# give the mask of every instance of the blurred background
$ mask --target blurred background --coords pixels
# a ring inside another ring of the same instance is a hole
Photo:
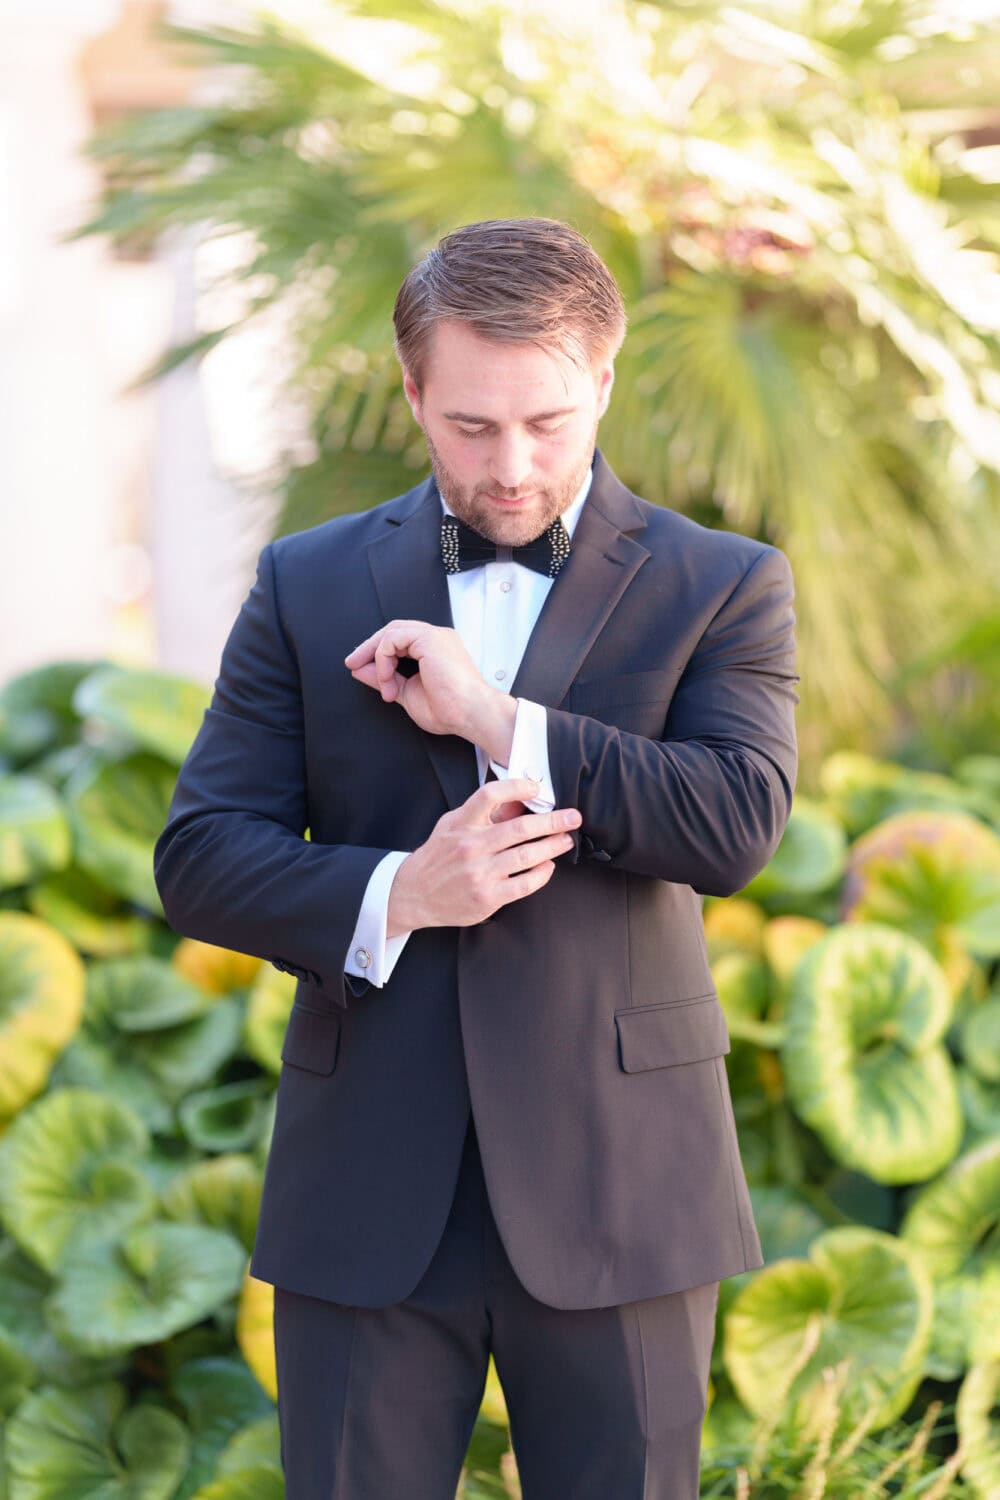
[[[239,0],[0,0],[0,844],[0,1416],[0,1493],[21,1500],[84,1494],[31,1457],[72,1419],[100,1454],[129,1429],[159,1453],[150,1495],[277,1496],[269,1290],[244,1278],[291,994],[287,975],[171,934],[151,879],[151,848],[264,541],[407,490],[429,471],[392,349],[391,307],[406,270],[450,228],[477,219],[536,214],[566,219],[589,237],[622,286],[630,323],[598,441],[621,479],[643,497],[783,547],[797,579],[801,765],[795,813],[773,862],[742,894],[705,903],[709,953],[734,1044],[727,1066],[768,1267],[724,1284],[706,1437],[706,1495],[1000,1496],[1000,202],[1000,4],[982,0],[770,0],[749,4],[606,0]],[[463,1493],[515,1495],[502,1398],[492,1374]],[[179,1300],[151,1289],[138,1267],[163,1263],[188,1289]]]

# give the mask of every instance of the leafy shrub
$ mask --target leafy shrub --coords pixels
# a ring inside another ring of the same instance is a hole
[[[165,821],[176,772],[208,703],[207,691],[172,676],[99,662],[61,662],[18,677],[0,692],[0,1485],[10,1500],[140,1495],[168,1500],[280,1500],[271,1287],[247,1275],[294,978],[252,958],[181,938],[167,928],[151,876],[153,844]],[[726,1061],[766,1266],[722,1283],[704,1446],[704,1495],[766,1500],[780,1496],[996,1496],[1000,1487],[1000,1135],[1000,799],[1000,770],[978,756],[974,785],[855,756],[829,758],[816,796],[802,795],[770,865],[739,895],[706,902],[705,939],[734,1046]],[[492,1365],[463,1480],[467,1498],[518,1494],[502,1392]]]

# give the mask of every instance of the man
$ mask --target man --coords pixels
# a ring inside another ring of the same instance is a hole
[[[224,650],[211,704],[182,770],[154,863],[167,918],[179,932],[262,957],[297,976],[251,1273],[273,1284],[282,1454],[290,1500],[452,1500],[492,1352],[504,1391],[524,1500],[687,1500],[698,1495],[699,1447],[720,1278],[763,1264],[735,1134],[724,1059],[730,1041],[707,961],[699,896],[736,892],[770,859],[789,815],[796,770],[792,577],[782,551],[736,534],[711,530],[630,494],[594,446],[626,324],[618,287],[585,238],[554,220],[473,223],[450,234],[406,277],[393,312],[406,396],[426,439],[434,475],[400,497],[269,544]]]

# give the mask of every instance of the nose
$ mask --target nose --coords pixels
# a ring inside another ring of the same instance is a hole
[[[530,490],[530,479],[533,468],[530,436],[513,432],[499,435],[491,448],[488,466],[490,480],[496,484],[498,494],[503,491],[526,492]]]

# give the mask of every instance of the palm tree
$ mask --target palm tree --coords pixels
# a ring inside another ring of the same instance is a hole
[[[1000,485],[1000,280],[996,275],[1000,55],[960,5],[917,0],[837,6],[604,3],[599,7],[357,0],[311,36],[269,18],[247,28],[164,29],[196,62],[234,81],[223,99],[124,120],[96,134],[89,149],[105,168],[104,199],[81,229],[135,246],[178,224],[201,223],[209,236],[243,235],[243,309],[236,319],[168,352],[151,377],[205,351],[267,307],[286,309],[296,398],[308,400],[316,456],[284,474],[279,532],[387,498],[426,473],[426,448],[405,404],[391,342],[391,305],[406,270],[450,227],[476,219],[538,214],[567,219],[586,233],[621,283],[631,321],[600,443],[622,478],[641,495],[782,545],[797,575],[803,774],[837,741],[927,760],[993,744],[1000,717],[975,691],[996,672],[996,652],[963,663],[948,643],[996,610],[993,569]],[[399,61],[399,23],[405,23],[410,56]]]

